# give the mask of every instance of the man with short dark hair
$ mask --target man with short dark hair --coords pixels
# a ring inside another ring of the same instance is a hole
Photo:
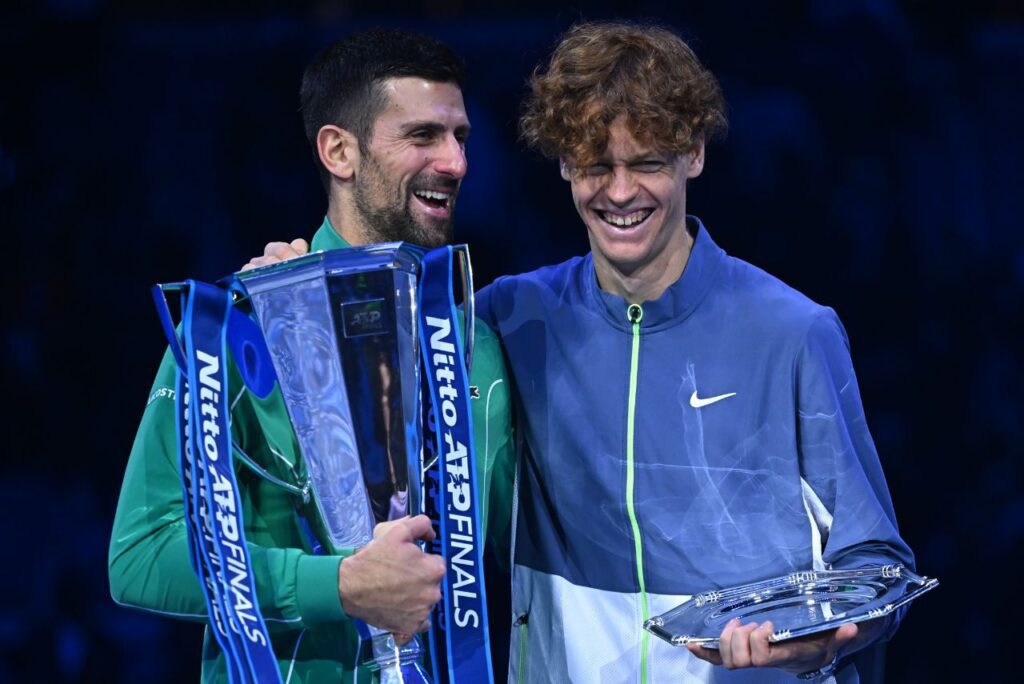
[[[315,251],[398,239],[435,247],[451,240],[453,208],[466,167],[464,144],[470,130],[462,97],[463,64],[449,47],[427,36],[394,30],[375,30],[352,35],[328,47],[305,71],[301,93],[304,127],[317,158],[328,199],[327,216],[311,242]],[[314,538],[319,531],[314,506],[247,468],[236,467],[259,606],[268,627],[282,676],[294,681],[368,681],[369,673],[356,665],[358,639],[351,617],[405,635],[426,629],[445,571],[442,558],[423,553],[415,542],[432,538],[431,522],[422,515],[379,525],[369,545],[340,556],[316,555],[302,520],[313,520]],[[208,621],[203,592],[190,564],[177,451],[174,408],[175,364],[168,351],[159,370],[128,463],[111,539],[109,565],[112,594],[118,603],[184,619]],[[491,545],[503,537],[508,516],[489,516],[489,508],[508,509],[511,459],[508,391],[500,349],[489,327],[479,324],[471,377],[474,434],[482,492],[482,519]],[[235,366],[230,364],[231,411],[232,439],[263,469],[276,479],[296,484],[304,477],[304,464],[278,388],[263,400],[246,391]],[[208,628],[203,652],[203,682],[226,679],[225,659]],[[304,240],[293,245],[306,251]]]
[[[530,273],[500,278],[477,294],[478,310],[501,338],[516,393],[517,432],[524,449],[519,461],[513,578],[512,680],[519,682],[797,682],[796,675],[829,682],[840,657],[895,628],[896,619],[846,626],[799,640],[771,644],[772,624],[728,624],[721,635],[721,650],[675,648],[645,633],[642,623],[696,593],[805,570],[914,562],[898,532],[886,484],[864,417],[844,330],[835,313],[718,247],[700,220],[686,214],[687,184],[704,170],[706,141],[725,127],[724,104],[715,79],[678,35],[657,26],[589,22],[572,28],[557,46],[549,62],[534,73],[521,124],[524,140],[558,162],[590,239],[590,254]],[[843,661],[839,681],[857,681],[857,672]]]

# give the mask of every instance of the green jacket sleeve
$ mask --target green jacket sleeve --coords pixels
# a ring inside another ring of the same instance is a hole
[[[484,527],[488,552],[492,553],[504,570],[510,570],[510,532],[515,459],[510,410],[510,391],[502,349],[496,335],[486,323],[477,318],[475,330],[475,347],[470,379],[472,400],[474,438],[481,494],[481,523]]]
[[[117,603],[184,619],[207,621],[207,614],[203,591],[190,563],[177,450],[174,391],[176,368],[169,350],[164,356],[130,454],[115,517],[108,558],[111,593]],[[338,567],[342,556],[316,556],[306,552],[294,521],[294,507],[289,494],[253,476],[246,470],[236,468],[245,514],[245,528],[260,609],[271,631],[345,619],[338,593]],[[255,400],[240,400],[244,391],[231,390],[235,397],[232,402],[232,434],[243,444],[259,445],[268,441],[261,435],[251,434],[257,422]],[[242,387],[238,381],[230,386]]]

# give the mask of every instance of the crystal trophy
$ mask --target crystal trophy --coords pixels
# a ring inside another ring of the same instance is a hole
[[[390,243],[322,252],[239,274],[263,333],[309,477],[313,497],[332,551],[365,545],[372,540],[375,524],[422,512],[423,453],[419,335],[416,312],[421,249],[404,243]],[[373,667],[380,669],[381,683],[430,681],[419,662],[422,650],[417,639],[398,647],[393,635],[371,626]],[[467,252],[461,251],[467,301],[472,295]],[[472,309],[468,305],[466,340],[472,332]]]
[[[648,619],[644,624],[645,629],[675,646],[683,646],[692,643],[717,650],[719,635],[730,620],[738,617],[743,623],[772,621],[774,630],[768,641],[774,643],[836,628],[842,625],[883,617],[938,586],[938,580],[917,575],[900,564],[845,570],[828,570],[797,572],[764,581],[700,593],[670,611]]]

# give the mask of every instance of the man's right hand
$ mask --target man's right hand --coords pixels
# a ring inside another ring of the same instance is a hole
[[[429,628],[429,613],[441,597],[440,583],[446,572],[444,561],[440,556],[425,553],[415,544],[417,540],[432,541],[434,535],[430,520],[424,514],[383,524],[385,528],[368,544],[353,555],[343,560],[339,568],[339,592],[343,608],[347,615],[359,618],[376,627],[400,634],[413,634]]]
[[[274,242],[268,243],[265,247],[263,256],[254,258],[242,267],[241,271],[247,271],[255,268],[280,262],[307,254],[309,251],[309,245],[304,239],[296,239],[289,243],[279,242]]]

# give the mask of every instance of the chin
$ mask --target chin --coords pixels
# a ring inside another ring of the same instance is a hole
[[[422,246],[432,248],[444,246],[451,243],[452,239],[452,229],[450,225],[440,226],[424,226],[420,225],[416,241]]]

